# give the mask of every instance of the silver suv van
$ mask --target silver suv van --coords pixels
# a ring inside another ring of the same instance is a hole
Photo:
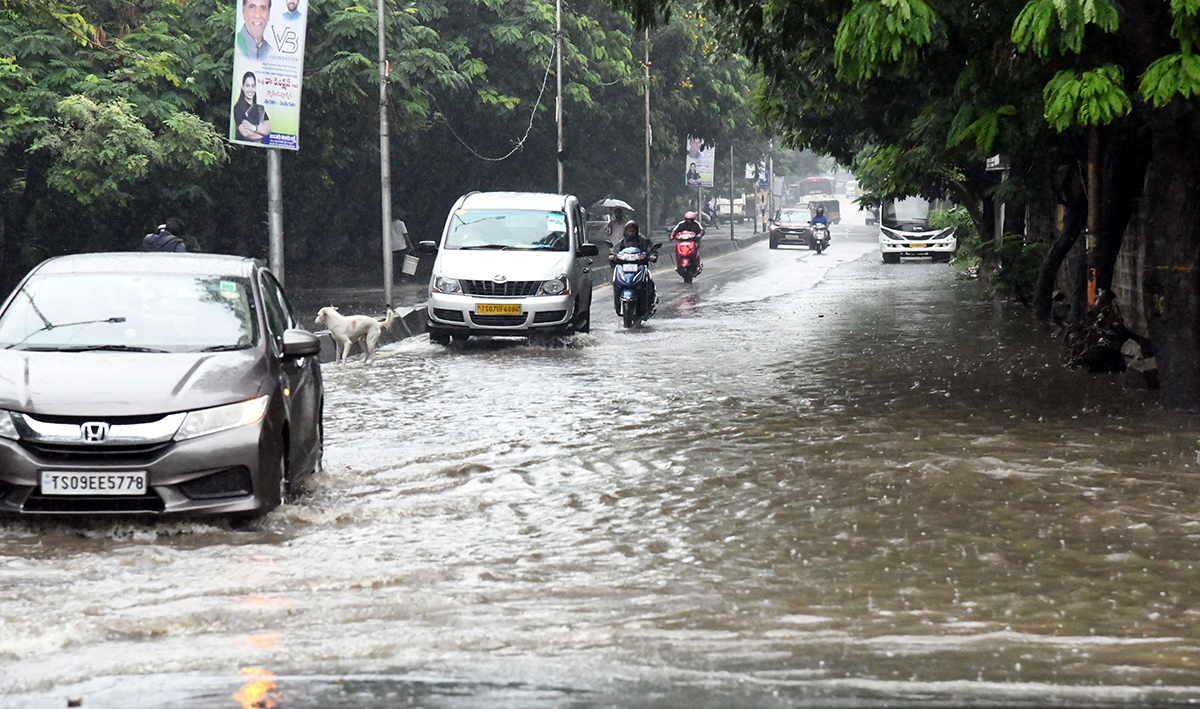
[[[421,242],[423,251],[437,250],[429,286],[427,308],[427,331],[431,342],[446,344],[452,338],[567,334],[589,331],[592,288],[586,258],[598,255],[597,245],[586,242],[586,215],[575,196],[548,193],[478,192],[461,196],[450,211],[439,242]]]

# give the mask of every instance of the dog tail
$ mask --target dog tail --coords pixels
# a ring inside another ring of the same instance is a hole
[[[385,319],[381,323],[381,327],[390,330],[391,327],[394,321],[394,313],[392,309],[388,307]]]

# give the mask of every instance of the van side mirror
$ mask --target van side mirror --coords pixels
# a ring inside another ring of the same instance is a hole
[[[599,252],[597,244],[586,242],[579,246],[577,257],[588,257],[597,256]]]
[[[417,247],[417,252],[425,254],[431,254],[436,253],[438,249],[436,241],[419,241]]]

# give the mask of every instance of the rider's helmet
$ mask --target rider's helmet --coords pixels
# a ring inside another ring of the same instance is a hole
[[[639,236],[639,227],[636,221],[630,220],[625,225],[623,235],[626,237],[635,237]]]
[[[824,207],[820,206],[816,206],[814,214],[819,217],[824,215]]]
[[[696,218],[696,213],[693,211],[689,211],[684,214],[685,219],[690,220],[695,220]]]

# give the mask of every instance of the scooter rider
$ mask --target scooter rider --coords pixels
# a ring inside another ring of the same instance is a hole
[[[810,224],[822,224],[828,227],[830,223],[829,219],[825,215],[825,211],[823,206],[817,206],[814,211],[814,215],[810,220]]]
[[[625,248],[635,247],[648,255],[648,261],[654,264],[657,260],[657,254],[651,252],[653,245],[649,239],[641,235],[636,221],[631,220],[626,223],[622,240],[613,246],[608,258],[610,266],[615,267],[616,263],[615,255]],[[648,302],[652,307],[656,301],[655,286],[652,277],[648,282]],[[619,314],[620,308],[620,296],[614,289],[614,304]]]
[[[690,231],[698,238],[704,234],[704,229],[696,220],[696,215],[694,211],[689,211],[684,214],[684,219],[677,224],[671,231],[670,238],[673,240],[677,238],[677,234],[684,231]]]

